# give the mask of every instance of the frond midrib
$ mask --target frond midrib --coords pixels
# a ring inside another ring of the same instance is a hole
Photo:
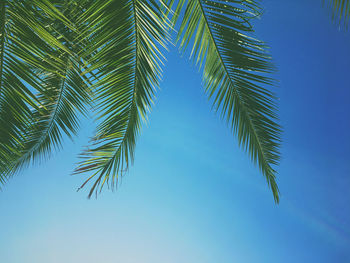
[[[133,5],[132,3],[134,14],[134,19],[135,31],[134,29],[135,35],[135,57],[134,78],[134,82],[132,94],[132,100],[129,109],[127,121],[128,123],[126,128],[125,131],[123,139],[117,149],[115,153],[109,162],[110,162],[117,156],[125,142],[127,138],[127,134],[128,134],[131,127],[131,121],[130,123],[131,116],[133,111],[136,106],[136,101],[137,81],[137,73],[139,60],[138,59],[138,47],[139,35],[137,27],[137,22],[138,24],[137,17],[137,12],[136,3],[135,5],[136,0],[132,0]]]

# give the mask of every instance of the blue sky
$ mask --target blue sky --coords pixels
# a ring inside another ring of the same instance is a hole
[[[106,190],[96,199],[86,200],[87,191],[75,192],[85,178],[71,175],[77,155],[92,133],[92,123],[84,122],[78,138],[74,143],[67,140],[63,149],[42,165],[31,167],[12,179],[0,193],[0,263],[68,263],[85,262],[161,263],[264,262],[350,262],[350,192],[350,141],[349,137],[350,101],[350,32],[343,31],[330,22],[330,14],[322,5],[322,1],[307,0],[286,1],[264,0],[264,16],[255,25],[257,36],[268,43],[278,70],[275,76],[281,83],[276,91],[279,98],[281,123],[284,127],[281,165],[278,169],[278,181],[282,195],[280,205],[276,206],[264,179],[243,151],[238,148],[237,141],[219,117],[210,110],[210,106],[201,86],[201,77],[185,56],[181,58],[174,47],[169,54],[157,99],[137,145],[134,164],[116,192]]]

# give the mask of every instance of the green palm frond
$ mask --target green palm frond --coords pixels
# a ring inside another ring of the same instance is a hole
[[[180,0],[175,7],[174,22],[181,19],[177,40],[183,52],[190,45],[192,46],[191,53],[192,58],[199,66],[203,66],[203,76],[205,89],[212,101],[215,109],[219,110],[237,136],[240,145],[249,152],[250,157],[259,167],[272,190],[275,201],[279,203],[279,192],[276,181],[276,172],[273,167],[278,164],[280,156],[279,150],[280,140],[280,127],[277,122],[274,94],[265,87],[271,85],[275,82],[265,75],[274,70],[270,57],[266,52],[266,47],[264,43],[250,36],[253,31],[251,24],[251,20],[259,15],[259,6],[255,1],[245,0],[189,0]],[[170,1],[169,6],[173,7],[174,1]]]
[[[63,132],[70,136],[72,132],[75,133],[77,125],[76,112],[84,110],[84,106],[88,99],[87,86],[81,72],[80,66],[72,47],[69,47],[68,33],[72,35],[72,26],[66,17],[49,1],[33,1],[29,2],[9,1],[2,1],[1,13],[2,21],[1,27],[2,31],[1,38],[0,113],[1,140],[0,153],[0,177],[2,184],[11,175],[31,161],[35,161],[38,157],[45,157],[51,152],[51,148],[59,146],[61,142]]]
[[[343,21],[344,24],[347,25],[350,17],[350,0],[326,0],[329,1],[329,5],[331,8],[333,12],[333,19],[338,21],[341,22]]]
[[[93,172],[82,186],[91,180],[95,180],[89,193],[89,197],[100,189],[106,184],[113,186],[128,167],[133,158],[136,138],[140,131],[141,125],[141,120],[146,118],[146,114],[151,105],[158,82],[161,75],[162,54],[160,49],[165,47],[167,36],[166,29],[158,3],[152,0],[112,0],[110,1],[94,1],[81,18],[80,24],[88,26],[83,30],[82,39],[89,39],[91,46],[86,50],[86,54],[94,53],[94,56],[87,60],[90,66],[88,72],[94,73],[97,79],[93,86],[93,90],[97,104],[97,119],[99,123],[96,134],[93,138],[90,146],[80,155],[83,159],[76,169],[74,173]]]

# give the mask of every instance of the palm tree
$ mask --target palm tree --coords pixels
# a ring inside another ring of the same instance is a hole
[[[74,137],[79,126],[79,119],[90,111],[96,112],[97,130],[90,143],[81,155],[81,160],[73,173],[89,173],[82,187],[92,181],[89,197],[101,190],[105,184],[115,185],[132,162],[136,139],[140,132],[142,121],[146,119],[160,81],[165,51],[172,33],[177,28],[176,39],[182,53],[190,50],[191,58],[198,66],[203,74],[204,88],[214,106],[237,137],[242,148],[248,152],[253,162],[257,164],[271,189],[275,201],[279,202],[279,192],[277,184],[275,166],[279,163],[280,132],[276,112],[276,99],[270,88],[275,82],[270,76],[274,68],[264,42],[254,38],[252,23],[262,10],[255,0],[168,0],[89,0],[73,1],[33,0],[29,1],[1,0],[0,6],[0,180],[3,184],[12,176],[32,162],[47,158],[55,148],[59,148],[64,137]]]

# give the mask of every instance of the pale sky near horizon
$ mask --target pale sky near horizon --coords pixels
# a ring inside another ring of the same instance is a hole
[[[278,71],[275,76],[280,82],[277,94],[279,98],[281,123],[284,128],[281,164],[278,168],[278,181],[281,192],[281,203],[276,205],[263,177],[238,145],[236,140],[217,114],[213,113],[201,86],[201,76],[186,57],[181,58],[173,47],[170,51],[164,72],[164,77],[154,106],[137,144],[134,164],[116,191],[112,192],[106,188],[98,198],[86,199],[87,191],[75,192],[84,179],[82,175],[70,176],[82,146],[86,144],[92,132],[92,123],[85,122],[75,143],[66,140],[63,149],[42,165],[29,168],[11,179],[0,193],[0,263],[7,263],[116,263],[282,263],[310,262],[325,263],[350,263],[350,140],[349,136],[350,122],[350,31],[341,30],[331,22],[330,14],[322,5],[322,0],[301,0],[289,1],[263,0],[264,14],[255,26],[257,36],[268,43]]]

